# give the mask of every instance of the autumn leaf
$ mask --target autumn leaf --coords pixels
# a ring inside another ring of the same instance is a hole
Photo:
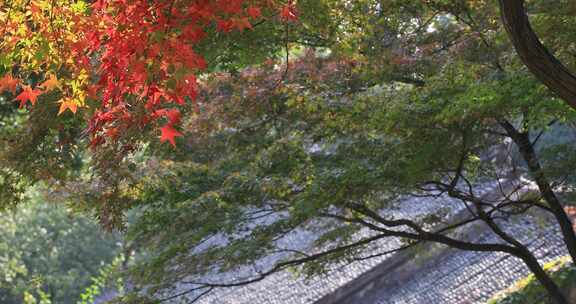
[[[183,136],[182,133],[178,132],[177,130],[173,128],[171,124],[168,124],[161,128],[161,135],[160,140],[162,143],[166,141],[169,141],[175,148],[176,146],[175,141],[175,137],[179,136]]]
[[[73,113],[75,114],[77,111],[78,106],[76,102],[75,102],[71,99],[62,99],[60,102],[60,106],[59,110],[58,115],[60,115],[68,109],[69,110]]]
[[[246,29],[252,29],[252,25],[249,20],[248,18],[242,18],[234,20],[234,26],[241,32]]]
[[[20,108],[22,108],[26,105],[27,101],[30,101],[32,105],[35,105],[37,98],[41,93],[42,95],[42,91],[36,89],[32,89],[30,86],[25,85],[24,87],[23,85],[23,90],[15,99],[19,101],[20,101]]]
[[[166,116],[168,119],[169,124],[174,125],[179,124],[182,116],[182,114],[180,114],[180,110],[176,109],[162,109],[157,111],[156,110],[156,114]]]
[[[226,33],[231,32],[234,27],[234,22],[230,20],[217,20],[216,25],[217,23],[217,29],[222,32]]]
[[[259,7],[251,6],[247,9],[248,16],[249,15],[252,19],[256,19],[260,17],[261,15],[261,11]]]
[[[40,87],[47,91],[51,91],[55,89],[60,87],[60,84],[58,80],[54,74],[51,74],[49,78],[40,85],[38,86]]]
[[[32,15],[37,15],[42,14],[42,10],[38,4],[34,1],[33,0],[30,4],[29,8]]]
[[[282,8],[280,13],[280,17],[283,21],[287,22],[291,22],[299,20],[298,19],[297,12],[294,4],[293,3],[289,3]]]
[[[110,128],[105,131],[105,132],[110,138],[115,139],[118,137],[119,133],[119,132],[118,128]]]
[[[4,77],[0,78],[0,92],[6,91],[10,91],[12,94],[16,94],[17,85],[21,82],[17,79],[13,78],[11,74],[6,74]]]

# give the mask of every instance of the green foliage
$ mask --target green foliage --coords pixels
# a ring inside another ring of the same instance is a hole
[[[122,266],[126,258],[124,255],[117,256],[110,264],[99,268],[97,276],[92,277],[92,284],[86,288],[80,296],[80,300],[76,304],[91,304],[107,290],[111,290],[120,295],[124,293],[124,283],[123,279],[120,275],[122,270]]]
[[[170,152],[170,160],[152,167],[139,189],[143,189],[139,202],[144,214],[130,230],[131,240],[153,249],[132,272],[137,284],[155,286],[146,290],[151,293],[168,288],[191,275],[238,270],[280,250],[274,242],[295,230],[312,231],[318,236],[306,250],[332,249],[350,244],[362,225],[327,219],[326,213],[363,217],[346,207],[352,203],[360,203],[375,210],[394,207],[396,197],[417,192],[418,186],[430,180],[440,180],[462,161],[469,179],[486,178],[504,165],[481,162],[479,155],[502,140],[489,132],[498,119],[514,120],[521,116],[529,128],[540,130],[544,121],[556,116],[571,121],[574,112],[550,96],[527,73],[519,71],[495,77],[484,66],[458,61],[446,66],[443,73],[430,77],[430,85],[416,90],[412,85],[384,85],[361,92],[352,92],[339,77],[360,77],[356,73],[342,74],[343,66],[315,70],[314,59],[304,58],[295,64],[294,74],[319,73],[324,77],[322,85],[331,84],[336,91],[348,95],[340,100],[318,96],[314,82],[306,78],[292,78],[294,86],[260,96],[249,97],[235,104],[219,104],[220,99],[235,98],[227,93],[212,96],[212,107],[206,117],[190,122],[200,129],[189,134],[193,141],[184,152]],[[295,268],[300,274],[317,275],[335,262],[351,260],[369,246],[360,246],[325,256]],[[264,76],[254,72],[249,77],[226,81],[236,96],[248,82],[258,82]],[[432,225],[441,221],[446,210],[438,210],[438,214],[427,214],[413,220],[423,225]],[[284,259],[302,257],[300,253],[293,253]],[[558,168],[558,176],[572,173]],[[556,143],[549,147],[560,148],[564,143]],[[223,241],[211,243],[214,237]],[[205,249],[191,252],[197,246]],[[323,64],[331,65],[330,59]]]
[[[26,190],[31,186],[42,180],[67,180],[75,177],[82,164],[83,152],[79,145],[82,122],[81,117],[67,116],[57,117],[58,106],[56,102],[59,96],[54,93],[40,97],[37,106],[32,111],[18,110],[18,106],[13,100],[14,96],[6,92],[0,98],[0,210],[8,209],[27,199]]]
[[[21,206],[18,211],[8,212],[0,216],[0,302],[8,304],[31,303],[37,304],[60,303],[76,303],[83,289],[91,283],[90,278],[98,273],[100,267],[110,262],[116,254],[118,240],[111,235],[105,236],[95,222],[83,216],[69,214],[64,206],[44,205],[37,197],[34,201]]]

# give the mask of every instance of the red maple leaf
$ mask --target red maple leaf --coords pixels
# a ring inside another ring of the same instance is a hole
[[[285,21],[286,22],[293,22],[298,20],[298,16],[297,11],[295,5],[291,2],[288,3],[288,4],[284,6],[281,10],[280,15],[281,20]]]
[[[118,137],[119,130],[116,128],[113,127],[108,129],[105,132],[110,138],[115,139]]]
[[[259,7],[251,6],[247,9],[248,16],[249,15],[252,19],[256,19],[260,17],[261,15],[261,11]]]
[[[169,141],[176,148],[175,137],[179,136],[183,136],[182,133],[178,132],[177,130],[173,128],[171,124],[168,124],[161,128],[161,135],[160,140],[162,143],[166,141]]]
[[[33,89],[29,86],[24,85],[26,86],[23,86],[23,90],[15,99],[19,101],[20,101],[20,108],[23,108],[26,104],[28,100],[30,101],[32,105],[35,105],[38,96],[43,93],[42,91],[35,89]]]
[[[234,22],[230,20],[217,20],[216,25],[217,23],[217,29],[222,32],[226,33],[231,32],[234,27]]]
[[[177,124],[179,123],[181,118],[181,114],[179,110],[177,109],[168,109],[166,112],[166,116],[171,124]]]
[[[172,109],[160,109],[155,111],[153,115],[155,118],[159,117],[164,116],[168,119],[168,123],[171,125],[175,125],[180,123],[181,119],[181,114],[179,110],[175,108],[170,108]]]

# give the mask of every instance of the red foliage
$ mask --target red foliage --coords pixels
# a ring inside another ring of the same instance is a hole
[[[263,17],[261,7],[274,8],[273,0],[178,0],[166,1],[98,0],[93,3],[91,15],[78,23],[78,30],[83,38],[73,44],[74,61],[88,72],[94,70],[94,58],[98,59],[97,82],[86,88],[87,95],[100,101],[100,105],[89,122],[89,131],[92,137],[92,145],[97,146],[109,140],[115,140],[130,129],[163,123],[161,139],[174,145],[174,137],[182,135],[173,128],[180,120],[180,113],[177,106],[190,102],[194,103],[197,95],[196,75],[204,70],[207,65],[203,57],[195,51],[195,46],[207,36],[212,25],[221,32],[241,31],[252,28],[252,22]],[[282,21],[294,21],[297,17],[295,6],[291,0],[287,5],[279,8]],[[28,94],[20,99],[34,101]]]
[[[292,22],[297,21],[298,17],[297,16],[297,11],[295,6],[293,2],[289,0],[289,3],[284,6],[281,10],[280,15],[282,20],[288,22]]]

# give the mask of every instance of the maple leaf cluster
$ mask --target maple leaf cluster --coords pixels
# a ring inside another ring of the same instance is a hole
[[[8,74],[1,78],[0,79],[0,91],[8,91],[15,95],[17,91],[18,86],[21,86],[22,88],[21,92],[16,96],[15,100],[20,102],[19,107],[24,108],[29,101],[33,107],[36,103],[38,96],[47,92],[54,90],[59,84],[57,79],[52,74],[49,79],[48,79],[36,88],[32,88],[31,86],[21,84],[20,80],[15,79],[12,75]]]
[[[9,1],[0,3],[0,37],[0,65],[5,72],[0,81],[0,92],[8,91],[15,95],[20,91],[16,99],[23,108],[29,101],[33,107],[36,102],[38,96],[56,89],[62,90],[65,96],[60,102],[63,106],[60,111],[68,109],[72,110],[84,104],[84,87],[87,83],[89,70],[84,69],[87,65],[76,64],[81,54],[74,46],[83,37],[78,27],[85,16],[88,6],[81,1],[59,0],[37,0],[33,1]],[[45,82],[35,86],[34,81],[29,81],[31,75],[45,75]],[[64,74],[66,81],[62,82],[58,77]],[[8,71],[17,71],[14,75]]]
[[[0,44],[0,55],[16,59],[14,63],[48,76],[45,82],[38,86],[26,85],[8,73],[0,81],[0,91],[20,92],[16,98],[22,108],[29,102],[34,105],[39,95],[55,89],[60,89],[63,95],[60,104],[59,115],[68,110],[75,113],[79,107],[86,106],[86,99],[95,100],[97,105],[88,124],[88,132],[91,136],[91,145],[95,147],[117,139],[130,130],[143,130],[147,125],[160,126],[160,141],[176,145],[175,138],[183,135],[177,129],[180,122],[180,107],[188,103],[195,103],[197,98],[197,75],[206,70],[207,62],[194,48],[210,34],[252,29],[254,23],[265,17],[263,12],[279,11],[280,21],[293,22],[298,18],[293,0],[283,5],[271,0],[180,0],[158,1],[116,0],[98,0],[84,7],[73,1],[68,9],[65,4],[71,0],[46,1],[32,1],[20,10],[20,15],[7,13],[15,8],[0,8],[0,13],[7,21],[3,33],[6,38]],[[35,52],[22,57],[26,45],[33,45]],[[65,71],[63,79],[57,79],[55,75],[60,71]],[[59,16],[61,22],[54,21],[55,16]]]

